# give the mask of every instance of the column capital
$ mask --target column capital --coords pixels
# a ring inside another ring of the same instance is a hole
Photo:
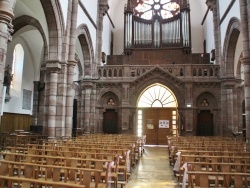
[[[14,16],[13,12],[16,1],[17,0],[3,0],[5,1],[0,1],[0,21],[5,21],[3,22],[11,23],[11,22],[14,17]]]
[[[109,8],[108,1],[109,0],[99,0],[99,8],[100,12],[98,12],[104,16],[107,12]]]
[[[244,57],[240,58],[240,60],[243,65],[250,65],[250,57]]]
[[[68,61],[68,66],[73,66],[74,67],[77,63],[77,61],[75,60],[68,60],[67,63]]]
[[[206,0],[206,3],[209,9],[212,11],[217,9],[217,0]]]
[[[61,65],[59,61],[60,60],[47,60],[46,63],[46,70],[50,71],[51,72],[59,72],[61,69]]]

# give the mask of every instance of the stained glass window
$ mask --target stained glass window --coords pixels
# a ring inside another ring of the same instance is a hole
[[[150,20],[155,15],[161,16],[163,19],[167,19],[179,14],[180,8],[179,4],[176,3],[175,0],[138,0],[134,3],[135,11],[135,15],[144,19]]]

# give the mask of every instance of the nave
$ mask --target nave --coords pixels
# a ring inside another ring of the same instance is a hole
[[[167,148],[163,146],[159,146],[151,145],[153,146],[146,145],[144,148],[144,153],[137,167],[135,168],[133,173],[131,177],[126,186],[126,188],[177,188],[178,184],[175,177],[174,176],[172,168],[169,164],[169,159],[167,151]]]

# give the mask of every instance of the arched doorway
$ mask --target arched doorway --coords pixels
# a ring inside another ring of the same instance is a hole
[[[138,136],[142,135],[146,135],[146,144],[159,145],[163,145],[167,144],[167,140],[166,135],[178,135],[177,114],[177,110],[178,104],[175,96],[171,90],[162,84],[157,83],[152,85],[151,85],[144,90],[141,94],[138,100],[137,107],[137,132]]]
[[[197,122],[196,135],[199,136],[214,136],[216,132],[219,132],[218,127],[215,122],[217,118],[215,112],[214,114],[214,109],[217,109],[217,101],[213,94],[212,94],[208,92],[204,92],[199,95],[196,102],[197,112]],[[216,129],[217,126],[217,131]]]

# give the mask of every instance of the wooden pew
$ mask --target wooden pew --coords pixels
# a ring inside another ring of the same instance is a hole
[[[57,183],[64,182],[61,186],[65,185],[67,187],[78,187],[74,185],[80,185],[88,188],[91,187],[106,187],[108,183],[108,172],[107,170],[104,179],[105,183],[101,183],[101,175],[103,172],[103,170],[97,169],[85,168],[71,167],[63,166],[47,165],[43,165],[31,163],[17,162],[2,160],[0,160],[1,168],[0,175],[6,177],[0,180],[1,186],[8,184],[9,187],[13,187],[15,181],[25,182],[30,182],[30,179],[37,180],[39,184],[46,185],[53,185],[54,188],[54,182],[59,182]],[[8,177],[16,178],[13,183]],[[9,180],[7,182],[1,181],[5,179]],[[32,185],[37,186],[35,181]],[[92,181],[94,175],[95,182]],[[26,177],[28,180],[26,181]],[[90,185],[94,183],[94,185]]]
[[[194,188],[197,187],[201,188],[216,187],[230,187],[232,186],[236,188],[248,188],[250,185],[250,180],[249,182],[250,177],[250,173],[246,173],[222,172],[217,172],[199,171],[188,171],[188,187]],[[230,180],[231,181],[226,181],[229,176]],[[196,185],[195,183],[196,181]]]

